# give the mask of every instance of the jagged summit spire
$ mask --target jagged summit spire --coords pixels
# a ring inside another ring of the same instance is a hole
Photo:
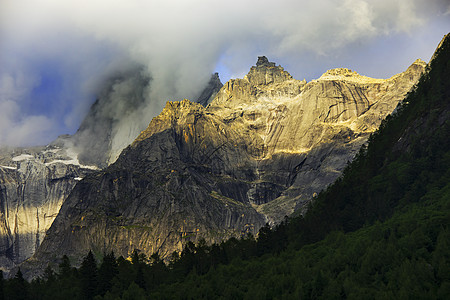
[[[219,74],[220,73],[217,72],[213,73],[209,81],[196,101],[206,107],[214,98],[223,85],[220,79]]]
[[[258,59],[256,65],[257,67],[262,66],[264,66],[275,67],[275,63],[273,62],[269,62],[268,58],[265,56],[258,56]]]
[[[243,78],[252,84],[259,85],[265,85],[273,83],[279,83],[284,81],[293,79],[291,75],[287,72],[280,66],[276,66],[275,62],[270,62],[266,56],[259,56],[257,61],[256,66],[252,66],[248,74]]]

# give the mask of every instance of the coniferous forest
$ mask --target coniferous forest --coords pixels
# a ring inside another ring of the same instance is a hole
[[[68,257],[62,257],[59,265],[47,268],[43,277],[27,282],[19,270],[13,278],[0,280],[0,299],[321,299],[448,299],[450,293],[450,39],[448,37],[436,53],[427,70],[417,85],[407,96],[393,115],[389,116],[336,182],[315,198],[306,215],[287,218],[275,228],[262,227],[257,238],[250,236],[239,239],[233,238],[220,244],[208,245],[202,240],[198,244],[188,243],[181,254],[174,253],[166,264],[156,254],[148,258],[136,251],[131,258],[115,257],[113,253],[87,253],[80,268],[73,268]]]

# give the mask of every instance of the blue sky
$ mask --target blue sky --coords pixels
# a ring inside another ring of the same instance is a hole
[[[266,1],[218,1],[194,0],[190,1],[92,0],[82,5],[82,1],[32,0],[1,0],[0,5],[0,145],[33,145],[49,143],[60,134],[75,132],[105,79],[134,64],[142,65],[146,73],[153,78],[151,88],[146,96],[147,123],[160,112],[166,101],[195,97],[213,71],[218,71],[223,83],[230,78],[242,77],[256,61],[258,55],[267,55],[271,61],[281,65],[297,79],[314,79],[330,68],[347,67],[367,76],[386,78],[404,70],[417,58],[428,61],[441,38],[450,31],[450,4],[445,0],[326,0],[308,1],[288,0]]]

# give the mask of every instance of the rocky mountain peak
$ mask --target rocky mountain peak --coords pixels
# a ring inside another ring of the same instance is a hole
[[[355,71],[347,68],[335,68],[327,71],[323,74],[321,76],[318,80],[322,81],[326,80],[347,82],[365,84],[373,84],[377,83],[380,84],[384,83],[387,79],[379,79],[365,76],[361,75]]]
[[[323,76],[343,76],[347,77],[356,76],[360,75],[358,73],[347,68],[337,68],[329,70],[322,75]]]
[[[268,58],[265,56],[259,56],[256,64],[257,67],[262,66],[266,66],[275,67],[275,63],[271,62],[269,62]]]
[[[413,63],[413,65],[416,64],[423,66],[425,66],[427,63],[421,59],[420,58],[416,59]]]
[[[209,81],[204,89],[201,93],[196,102],[197,102],[206,107],[215,97],[220,89],[221,89],[223,85],[219,77],[219,73],[215,72],[217,73],[212,74],[212,75]]]
[[[281,83],[282,82],[293,79],[293,77],[280,66],[276,66],[275,62],[270,62],[267,57],[263,56],[259,56],[257,61],[256,66],[252,66],[248,74],[243,79],[254,85],[265,85]]]
[[[202,109],[202,106],[197,103],[192,102],[187,99],[185,99],[181,101],[168,101],[165,106],[161,114],[154,118],[155,119],[160,118],[167,119],[178,118],[183,115],[188,111],[194,110],[198,110]]]
[[[136,145],[140,142],[148,138],[156,133],[161,132],[169,128],[178,122],[190,123],[192,119],[195,119],[197,115],[201,114],[204,110],[204,108],[201,104],[192,102],[186,99],[180,101],[168,101],[165,106],[162,112],[157,117],[153,118],[149,125],[146,129],[142,131],[132,144],[132,147]]]
[[[416,59],[408,68],[408,69],[404,72],[406,76],[407,74],[411,77],[413,77],[415,73],[419,72],[423,72],[427,65],[427,63],[420,59]],[[395,74],[394,77],[396,76]]]

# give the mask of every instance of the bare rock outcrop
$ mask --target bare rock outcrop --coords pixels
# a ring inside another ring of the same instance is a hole
[[[219,75],[216,71],[211,77],[209,81],[201,93],[196,102],[199,103],[205,107],[213,100],[223,85],[221,81],[220,80]]]

